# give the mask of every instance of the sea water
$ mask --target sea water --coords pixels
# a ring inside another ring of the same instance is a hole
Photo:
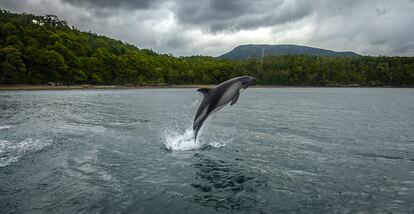
[[[0,91],[0,213],[261,213],[414,213],[414,89],[357,88],[280,88],[268,89],[250,88],[243,92],[235,105],[227,106],[213,115],[205,122],[197,140],[193,139],[192,124],[196,110],[202,98],[194,89],[81,90],[67,91]]]

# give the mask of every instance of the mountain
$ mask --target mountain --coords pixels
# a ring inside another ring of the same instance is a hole
[[[344,52],[340,52],[329,50],[311,47],[295,45],[267,45],[263,44],[257,45],[250,44],[248,45],[242,45],[235,48],[231,51],[220,56],[218,58],[229,59],[237,59],[258,58],[263,56],[276,55],[303,55],[326,56],[343,56],[347,57],[360,56],[353,52],[348,51]]]

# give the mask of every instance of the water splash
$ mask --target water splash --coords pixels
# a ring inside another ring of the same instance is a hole
[[[224,133],[218,132],[214,132],[217,130],[210,130],[210,119],[211,117],[207,119],[202,127],[198,132],[197,141],[194,140],[194,133],[191,125],[188,129],[183,130],[182,127],[188,127],[189,123],[193,124],[192,123],[192,118],[188,118],[184,116],[185,121],[181,123],[179,122],[171,127],[170,125],[164,133],[164,145],[167,150],[174,151],[182,151],[203,149],[207,149],[212,147],[216,148],[225,146],[229,142],[233,141],[233,136],[229,139],[227,135],[226,130]],[[199,94],[198,98],[187,107],[185,107],[187,112],[195,111],[194,108],[196,108],[200,102],[200,97],[202,100],[202,96],[203,95]],[[227,136],[219,136],[223,134]],[[187,124],[183,126],[183,124]]]
[[[190,127],[188,130],[187,128],[183,134],[176,132],[165,133],[165,145],[166,149],[173,151],[183,151],[188,150],[199,149],[201,146],[198,139],[196,143],[194,140],[194,135],[193,131]]]
[[[202,134],[202,128],[200,131],[196,141],[194,141],[194,134],[192,128],[188,128],[183,132],[185,133],[173,131],[166,132],[164,135],[165,140],[164,144],[166,149],[172,151],[181,151],[194,150],[213,147],[217,148],[225,146],[228,142],[232,142],[233,136],[229,139],[225,137],[215,136],[206,136]],[[207,128],[204,132],[209,132]]]

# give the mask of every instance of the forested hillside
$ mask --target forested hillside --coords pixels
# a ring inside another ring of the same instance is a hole
[[[83,32],[71,27],[64,21],[53,15],[38,16],[30,14],[15,14],[1,9],[0,14],[0,84],[44,84],[48,82],[60,82],[64,84],[208,84],[214,84],[235,76],[244,75],[249,75],[257,77],[260,84],[267,84],[301,86],[351,85],[355,84],[373,86],[414,86],[414,57],[366,57],[296,56],[270,56],[259,59],[254,59],[235,61],[203,56],[183,57],[175,57],[171,55],[156,53],[150,50],[140,49],[132,45],[116,40],[89,32]]]

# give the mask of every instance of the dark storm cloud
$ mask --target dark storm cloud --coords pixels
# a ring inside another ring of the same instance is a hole
[[[177,0],[175,4],[174,11],[178,22],[192,26],[199,26],[206,30],[213,32],[222,31],[234,31],[248,29],[254,29],[262,27],[267,27],[301,19],[311,14],[313,10],[312,2],[299,0],[293,1],[269,0],[223,0],[195,1]]]
[[[336,50],[351,50],[362,54],[377,55],[414,55],[414,0],[397,0],[393,1],[385,0],[310,0],[122,0],[118,1],[104,0],[0,0],[0,7],[15,12],[27,12],[37,14],[53,14],[57,15],[79,29],[105,35],[131,43],[141,48],[149,48],[162,53],[172,53],[176,55],[191,55],[195,54],[210,55],[219,55],[239,45],[248,43],[289,44],[307,45]]]
[[[11,0],[4,0],[0,1],[0,7],[1,9],[14,10],[20,10],[22,6],[21,7],[22,2]]]
[[[391,10],[388,8],[377,8],[376,11],[378,15],[383,15],[389,12]]]
[[[120,8],[129,10],[142,9],[148,9],[158,4],[164,0],[61,0],[64,2],[83,7],[87,6],[88,7],[92,7],[92,9],[116,9]]]

